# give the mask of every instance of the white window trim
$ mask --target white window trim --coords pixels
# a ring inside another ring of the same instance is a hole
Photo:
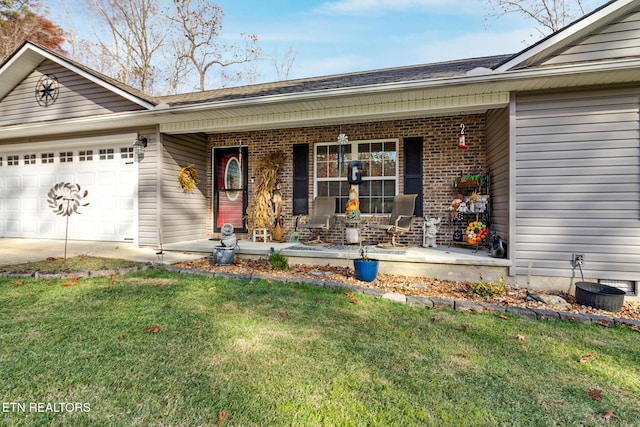
[[[396,196],[398,193],[400,181],[399,170],[399,146],[400,138],[385,138],[383,139],[349,140],[347,144],[352,146],[352,154],[357,152],[357,148],[358,144],[370,143],[379,143],[394,142],[396,145],[396,157],[395,174],[394,178],[396,183]],[[318,185],[317,166],[317,147],[324,146],[338,145],[338,141],[333,141],[331,142],[318,142],[313,145],[313,193],[314,198],[318,196],[317,183]],[[327,182],[339,182],[348,179],[345,175],[344,177],[328,178],[323,178],[322,181]],[[362,216],[371,217],[388,216],[389,212],[385,213],[362,213]],[[386,178],[381,176],[372,178],[369,176],[363,176],[363,182]],[[345,168],[348,166],[348,160],[345,164]],[[339,216],[343,216],[346,214],[336,214]]]

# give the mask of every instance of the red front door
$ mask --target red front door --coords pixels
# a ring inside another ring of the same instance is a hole
[[[214,150],[214,191],[215,215],[214,222],[216,230],[219,230],[223,224],[228,223],[232,224],[237,231],[246,231],[244,220],[244,215],[247,204],[247,157],[248,153],[246,147],[236,147],[234,148],[219,148]]]

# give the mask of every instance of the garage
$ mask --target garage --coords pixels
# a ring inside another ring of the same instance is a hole
[[[132,142],[136,135],[125,134],[98,138],[80,139],[41,143],[31,143],[1,146],[0,153],[0,237],[64,239],[67,217],[55,214],[47,200],[47,194],[55,184],[63,182],[80,185],[83,194],[85,190],[89,193],[81,202],[90,204],[78,208],[77,212],[69,217],[68,238],[77,240],[134,241],[136,224],[137,166],[134,160]]]

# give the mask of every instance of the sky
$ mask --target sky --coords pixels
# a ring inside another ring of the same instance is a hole
[[[215,2],[224,10],[223,35],[232,40],[242,33],[256,34],[266,55],[282,59],[287,50],[291,48],[296,56],[288,78],[300,78],[336,74],[503,54],[517,53],[541,38],[534,22],[514,14],[495,18],[482,0],[259,0],[220,0]],[[258,83],[278,80],[273,59],[266,58],[257,65]],[[60,11],[57,6],[71,0],[45,0],[53,14]],[[607,0],[582,0],[589,12]]]

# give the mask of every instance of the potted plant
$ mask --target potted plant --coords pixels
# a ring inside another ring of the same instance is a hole
[[[368,258],[367,247],[361,247],[360,250],[361,257],[358,259],[354,259],[354,265],[355,275],[358,280],[369,282],[375,280],[378,270],[379,260]]]

